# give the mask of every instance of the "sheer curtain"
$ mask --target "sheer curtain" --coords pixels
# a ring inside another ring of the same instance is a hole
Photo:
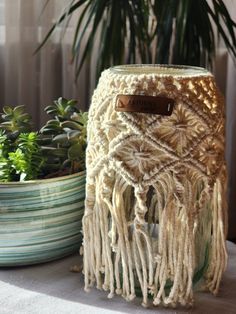
[[[88,107],[90,96],[94,86],[93,70],[89,76],[90,69],[85,65],[78,82],[74,83],[74,70],[71,62],[71,55],[70,50],[77,16],[73,17],[64,37],[61,42],[60,28],[46,45],[37,55],[32,55],[35,49],[65,5],[70,0],[0,0],[0,107],[5,104],[17,105],[25,104],[33,117],[36,127],[40,126],[45,119],[43,108],[60,96],[78,99],[81,108]],[[236,70],[235,65],[222,46],[217,55],[215,73],[218,84],[225,96],[227,105],[227,158],[229,178],[229,238],[236,238],[236,212],[235,208],[236,200],[236,90],[235,86],[236,78]],[[236,21],[236,0],[224,0],[232,16]],[[42,16],[41,14],[45,2],[49,2]],[[90,85],[90,76],[93,80]]]
[[[1,0],[1,14],[0,49],[0,106],[7,104],[14,105],[24,104],[32,116],[36,127],[41,126],[45,119],[43,108],[57,98],[61,96],[78,99],[81,109],[87,107],[89,102],[86,88],[86,71],[82,71],[83,79],[75,83],[74,78],[74,71],[71,59],[70,43],[72,42],[73,34],[73,18],[62,41],[59,29],[38,54],[32,55],[35,49],[50,27],[55,19],[62,11],[63,7],[69,0],[50,0],[43,13],[41,15],[45,2],[44,0]]]

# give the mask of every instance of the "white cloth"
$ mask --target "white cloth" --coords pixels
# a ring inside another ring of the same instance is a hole
[[[168,309],[154,307],[149,309],[142,308],[140,304],[141,300],[137,298],[133,301],[128,303],[120,297],[116,297],[112,299],[106,299],[106,293],[93,288],[89,293],[84,292],[83,287],[83,278],[82,274],[73,273],[69,271],[70,267],[83,261],[77,256],[73,256],[57,261],[35,266],[0,269],[0,314],[103,314],[127,313],[144,314],[152,313],[161,314],[182,314],[186,313],[203,314],[236,314],[236,245],[228,241],[229,259],[228,267],[223,279],[219,295],[217,298],[208,293],[197,293],[195,305],[194,309],[186,309],[180,308],[172,310]]]

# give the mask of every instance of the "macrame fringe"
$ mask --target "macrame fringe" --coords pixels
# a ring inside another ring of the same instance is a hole
[[[184,306],[193,304],[193,291],[196,285],[202,284],[214,294],[218,291],[221,278],[227,262],[227,256],[225,244],[226,227],[226,220],[225,187],[222,182],[226,182],[223,170],[212,184],[204,177],[193,178],[191,182],[184,177],[180,179],[172,172],[162,173],[158,181],[150,187],[136,186],[132,187],[120,174],[106,166],[98,175],[88,177],[85,215],[83,219],[83,231],[85,291],[96,284],[98,289],[109,291],[108,297],[112,298],[116,294],[122,295],[126,300],[133,300],[138,293],[142,295],[142,304],[145,308],[151,298],[154,305],[175,306],[179,304]],[[204,277],[205,283],[200,279]]]

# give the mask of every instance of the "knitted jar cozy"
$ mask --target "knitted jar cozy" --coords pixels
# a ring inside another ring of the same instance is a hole
[[[108,69],[103,72],[93,96],[89,112],[87,160],[87,177],[85,211],[83,222],[84,273],[86,290],[96,283],[97,288],[110,291],[108,297],[118,293],[128,300],[132,300],[139,291],[143,299],[143,305],[147,306],[150,298],[155,305],[162,304],[174,306],[178,304],[189,305],[193,304],[193,290],[199,283],[216,295],[220,281],[227,262],[225,239],[227,228],[227,216],[225,196],[226,180],[224,153],[224,102],[216,86],[213,76],[202,68],[170,66],[121,66]],[[132,95],[164,96],[176,100],[171,116],[131,112],[119,112],[115,110],[117,95]]]

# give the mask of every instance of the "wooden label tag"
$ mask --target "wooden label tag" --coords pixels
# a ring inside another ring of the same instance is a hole
[[[121,112],[128,112],[147,113],[152,114],[165,115],[169,116],[172,114],[173,108],[175,102],[173,99],[161,96],[157,96],[135,95],[117,95],[115,107],[115,110]]]

